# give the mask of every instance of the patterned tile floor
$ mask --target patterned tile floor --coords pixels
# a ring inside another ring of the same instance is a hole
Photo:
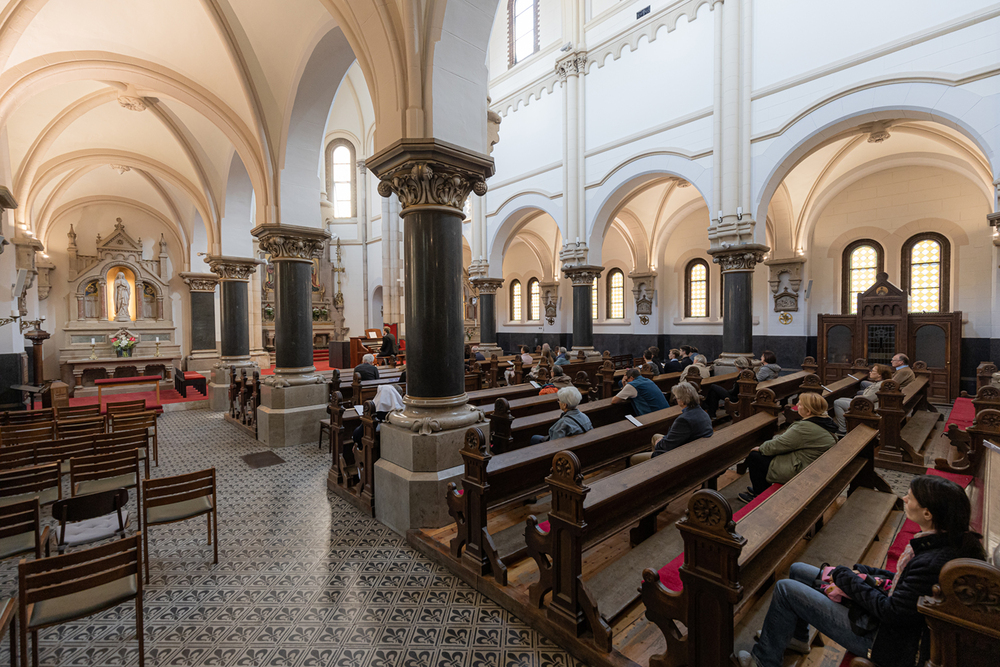
[[[532,629],[409,547],[402,538],[325,490],[329,456],[308,445],[278,450],[285,464],[253,470],[239,457],[265,448],[224,421],[221,415],[200,410],[165,413],[160,422],[160,467],[152,469],[155,478],[216,466],[219,479],[220,564],[212,566],[212,548],[205,544],[205,522],[199,519],[151,529],[151,583],[146,589],[144,606],[147,665],[445,667],[490,667],[567,666],[580,664]],[[129,603],[87,619],[40,632],[40,665],[91,666],[138,665],[133,604]],[[16,558],[0,562],[0,595],[16,596],[17,580]],[[8,643],[3,641],[0,664],[8,664]]]

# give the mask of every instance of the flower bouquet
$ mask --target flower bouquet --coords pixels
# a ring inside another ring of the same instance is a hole
[[[137,338],[125,332],[122,332],[112,338],[112,345],[118,357],[131,357],[133,349],[137,343]]]

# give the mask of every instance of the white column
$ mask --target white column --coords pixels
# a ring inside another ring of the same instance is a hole
[[[356,195],[356,215],[359,231],[358,237],[361,241],[362,263],[363,312],[363,320],[364,328],[369,328],[371,324],[369,309],[368,233],[369,226],[367,200],[368,195],[367,170],[364,160],[358,160],[356,164],[357,170],[357,179],[355,191]]]
[[[391,245],[390,224],[390,197],[381,197],[381,240],[382,262],[382,277],[383,323],[390,323],[394,321],[391,316],[392,312],[392,285],[394,281],[392,270],[390,250]]]

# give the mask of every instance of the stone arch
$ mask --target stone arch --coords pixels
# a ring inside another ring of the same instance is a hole
[[[110,204],[132,208],[156,219],[168,229],[179,248],[178,259],[185,257],[188,246],[188,240],[186,232],[177,220],[172,220],[163,215],[163,213],[139,201],[119,196],[97,195],[75,199],[61,205],[52,213],[51,220],[44,236],[40,234],[38,238],[48,247],[51,229],[60,218],[80,208],[93,205]]]
[[[220,226],[220,246],[222,254],[241,257],[253,257],[253,245],[250,231],[253,227],[253,189],[248,172],[238,154],[234,153],[231,160],[226,186],[226,191]]]
[[[762,219],[766,216],[767,206],[777,187],[800,161],[836,135],[865,123],[901,117],[911,120],[925,120],[940,123],[959,131],[981,151],[996,181],[1000,176],[996,153],[1000,147],[991,145],[986,139],[993,127],[984,127],[1000,116],[1000,102],[995,97],[985,98],[945,82],[923,80],[914,82],[898,81],[877,86],[879,104],[873,104],[872,92],[867,89],[831,96],[801,112],[775,133],[771,144],[754,159],[752,188],[755,219]],[[973,106],[983,110],[973,116],[983,127],[965,120]],[[933,106],[914,104],[906,99],[937,99]]]
[[[564,238],[564,231],[557,222],[562,219],[562,208],[555,202],[540,193],[529,192],[514,197],[506,202],[492,215],[487,227],[496,229],[491,238],[487,233],[487,250],[490,268],[489,273],[491,277],[502,278],[503,254],[519,227],[528,219],[539,212],[548,214],[556,223],[560,238]],[[501,221],[495,227],[493,223],[494,220]]]

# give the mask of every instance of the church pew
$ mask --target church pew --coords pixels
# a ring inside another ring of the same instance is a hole
[[[840,562],[844,555],[864,554],[898,500],[873,468],[879,431],[867,425],[851,423],[851,431],[814,463],[785,484],[734,526],[731,505],[715,490],[700,490],[691,497],[685,517],[677,523],[684,545],[684,564],[679,571],[684,590],[677,592],[666,589],[656,568],[642,571],[641,597],[647,618],[659,628],[666,640],[667,652],[650,657],[650,667],[719,665],[754,636],[769,603],[769,592],[759,596],[776,571],[849,486],[850,496],[834,517],[809,544],[805,553],[796,555],[799,560]],[[677,621],[689,628],[686,637],[679,632]]]
[[[705,483],[712,484],[733,464],[744,459],[752,449],[772,437],[777,428],[777,403],[758,404],[754,415],[716,433],[604,478],[584,485],[579,459],[571,452],[565,451],[554,456],[551,475],[547,479],[553,500],[546,531],[541,528],[536,517],[531,516],[526,520],[525,535],[528,552],[538,566],[539,580],[529,587],[531,606],[541,608],[546,592],[553,592],[545,615],[552,621],[578,636],[589,627],[596,645],[608,653],[613,649],[610,622],[639,598],[631,558],[622,558],[607,566],[596,579],[585,583],[582,578],[585,550],[639,520],[639,529],[632,530],[633,544],[645,538],[669,546],[670,529],[654,534],[656,513],[677,498]],[[643,552],[662,551],[652,544],[644,547]]]
[[[351,405],[362,406],[367,401],[372,400],[375,396],[380,386],[389,385],[394,385],[401,389],[401,395],[405,395],[405,383],[400,383],[398,377],[392,378],[381,378],[374,380],[362,381],[359,373],[354,372],[351,387]]]
[[[518,557],[525,552],[522,530],[515,526],[496,534],[490,532],[487,520],[488,510],[542,489],[554,455],[561,451],[572,451],[582,463],[584,470],[597,469],[625,459],[633,454],[649,450],[649,440],[653,434],[666,431],[681,412],[680,408],[673,407],[638,417],[641,427],[618,423],[596,428],[588,432],[494,456],[490,453],[487,439],[481,429],[473,427],[466,432],[465,447],[461,451],[465,469],[461,480],[462,490],[454,483],[449,484],[446,494],[449,513],[455,520],[458,532],[450,544],[450,556],[477,575],[491,573],[501,585],[506,585],[507,569],[504,560]]]
[[[11,424],[0,426],[0,446],[22,443],[50,440],[57,437],[55,421],[44,421],[42,422],[35,422]]]
[[[830,410],[832,411],[834,401],[839,398],[852,397],[860,390],[860,386],[863,376],[855,377],[849,375],[828,385],[823,385],[818,375],[810,374],[805,378],[800,386],[800,393],[819,393],[827,402]],[[791,423],[800,420],[797,410],[793,410],[791,405],[786,405],[784,409],[783,414],[786,423]]]
[[[977,392],[984,387],[990,386],[993,380],[993,375],[998,372],[997,366],[991,362],[982,362],[977,366],[976,373],[976,390]]]
[[[376,429],[374,401],[369,400],[364,403],[360,422],[363,427],[363,434],[360,446],[351,441],[354,428],[342,431],[343,442],[349,442],[356,463],[349,465],[346,461],[340,448],[333,450],[334,464],[338,471],[338,483],[332,490],[369,516],[375,517],[375,482],[374,465],[380,457],[380,434]],[[342,406],[338,406],[342,414],[343,410]]]
[[[513,417],[505,399],[498,399],[490,421],[490,432],[491,450],[495,455],[529,446],[531,437],[535,435],[545,435],[554,422],[563,414],[558,405],[550,406],[550,410],[540,413],[534,413],[521,417]],[[589,417],[594,427],[621,422],[630,411],[630,406],[626,403],[612,404],[612,398],[580,404],[578,409]]]
[[[800,393],[801,387],[804,380],[813,374],[807,371],[798,371],[762,382],[757,382],[755,372],[751,370],[743,370],[736,381],[740,388],[738,400],[735,404],[729,399],[725,399],[725,408],[735,423],[751,415],[751,403],[755,400],[758,391],[762,389],[768,389],[773,392],[777,400],[784,401],[793,395]]]
[[[19,444],[0,448],[0,470],[6,470],[52,463],[59,463],[62,471],[69,473],[69,458],[105,453],[108,448],[118,448],[124,445],[131,445],[131,448],[144,450],[139,457],[144,461],[146,477],[150,476],[149,434],[144,430],[137,431],[124,431],[108,434],[89,434],[44,441]]]
[[[987,384],[979,387],[974,397],[970,397],[968,393],[963,391],[959,394],[963,398],[970,398],[975,410],[976,414],[985,409],[1000,409],[1000,388]]]
[[[31,423],[42,421],[53,421],[55,417],[53,408],[42,408],[31,410],[22,410],[6,411],[0,412],[0,425]]]
[[[529,396],[537,396],[540,389],[528,383],[521,384],[493,389],[484,389],[467,392],[468,402],[472,405],[479,406],[493,404],[497,398],[505,398],[508,400],[512,400]]]

